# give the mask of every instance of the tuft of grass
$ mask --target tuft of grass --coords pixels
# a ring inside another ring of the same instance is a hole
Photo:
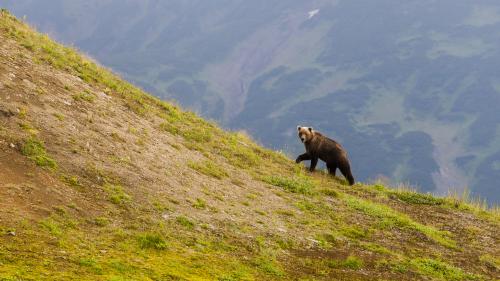
[[[492,268],[496,270],[496,271],[500,271],[500,259],[499,257],[495,257],[488,254],[487,254],[480,256],[480,261],[487,266]]]
[[[49,233],[55,236],[60,236],[62,235],[62,231],[59,225],[54,219],[50,218],[48,218],[41,220],[39,223],[40,225],[49,231]]]
[[[189,229],[195,228],[194,227],[194,222],[193,222],[189,219],[188,218],[183,216],[180,216],[176,218],[177,223],[178,223],[183,226]]]
[[[76,187],[81,187],[81,184],[77,176],[73,176],[63,175],[62,178],[62,180],[71,186]]]
[[[37,135],[38,134],[38,130],[31,126],[29,123],[25,122],[21,122],[20,124],[19,122],[19,127],[23,129],[26,132],[33,136]]]
[[[99,265],[97,261],[93,258],[82,258],[77,261],[77,264],[83,267],[85,267],[92,271],[94,273],[99,275],[103,274],[103,269],[101,265]]]
[[[339,193],[336,191],[330,188],[324,188],[320,190],[320,194],[321,193],[327,196],[335,198],[339,197]]]
[[[314,188],[314,184],[311,180],[304,176],[285,177],[283,176],[268,176],[261,179],[267,183],[276,186],[281,187],[285,190],[294,193],[307,194],[311,194]]]
[[[209,142],[213,139],[213,135],[210,129],[208,129],[203,127],[199,127],[197,128],[190,128],[185,130],[181,130],[181,135],[187,140],[191,142],[200,143],[205,143]]]
[[[65,116],[59,113],[53,113],[53,116],[60,121],[63,121],[65,117],[63,117]]]
[[[95,101],[96,96],[88,91],[83,91],[83,92],[76,94],[72,95],[72,98],[76,101],[82,101],[89,102],[91,103]]]
[[[362,199],[354,197],[349,195],[345,195],[344,198],[348,206],[367,215],[380,219],[379,226],[383,228],[392,227],[396,227],[412,229],[420,232],[427,236],[430,239],[444,246],[451,248],[456,248],[456,242],[449,238],[449,233],[444,231],[440,231],[432,227],[421,224],[414,221],[409,217],[406,214],[400,213],[387,206]]]
[[[105,217],[96,217],[94,220],[94,224],[101,227],[106,226],[109,224],[109,219]]]
[[[389,197],[394,199],[398,199],[404,202],[412,204],[425,205],[441,205],[445,203],[445,199],[436,197],[431,194],[427,193],[428,194],[419,193],[415,191],[405,190],[398,190],[389,192]]]
[[[332,268],[341,268],[345,269],[358,270],[362,268],[364,263],[363,262],[360,258],[354,256],[350,256],[343,260],[331,260],[327,262],[327,265]]]
[[[201,173],[218,179],[222,179],[228,177],[228,173],[221,167],[212,161],[208,160],[206,160],[202,162],[192,162],[188,163],[188,166],[193,169]]]
[[[482,280],[481,276],[464,272],[462,269],[453,266],[446,263],[442,261],[437,260],[428,258],[416,258],[409,262],[410,266],[414,269],[419,273],[425,276],[436,278],[439,280],[453,281],[470,280]]]
[[[176,126],[169,122],[163,122],[159,125],[161,130],[168,132],[174,135],[178,135],[180,132],[180,131],[179,127]]]
[[[107,192],[109,196],[109,200],[113,203],[119,205],[125,205],[125,204],[130,202],[132,200],[131,199],[130,195],[126,194],[123,189],[124,188],[120,185],[115,185],[107,183],[105,183],[103,187],[106,192]]]
[[[163,250],[167,248],[167,244],[163,238],[159,234],[153,233],[144,233],[146,234],[142,234],[137,237],[137,240],[141,249],[148,249]]]
[[[207,206],[206,202],[202,199],[201,198],[197,198],[195,202],[191,205],[195,208],[200,209],[205,209]]]
[[[274,257],[268,254],[262,254],[255,258],[255,259],[253,263],[259,270],[268,275],[274,276],[277,277],[283,277],[285,274],[283,270]]]
[[[217,153],[225,157],[228,162],[232,165],[239,168],[246,169],[257,166],[261,163],[263,154],[259,149],[259,148],[252,144],[249,137],[242,133],[230,133],[224,135],[221,142],[219,147],[217,147]]]
[[[390,255],[391,255],[395,254],[390,250],[378,244],[370,242],[364,242],[360,244],[361,247],[374,253]]]
[[[34,137],[30,137],[32,138],[27,139],[23,145],[21,149],[21,153],[26,156],[30,159],[34,161],[38,166],[48,168],[54,171],[57,167],[57,163],[51,158],[50,158],[45,149],[43,142],[39,140]]]
[[[353,239],[357,239],[355,240],[366,238],[369,236],[369,232],[367,230],[354,226],[346,226],[340,229],[340,233],[344,236]]]

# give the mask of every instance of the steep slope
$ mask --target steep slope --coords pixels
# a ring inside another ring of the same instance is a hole
[[[2,9],[0,16],[0,224],[0,280],[336,280],[493,280],[499,275],[499,214],[453,198],[438,198],[409,191],[388,189],[381,185],[356,185],[351,187],[320,172],[310,174],[283,155],[260,147],[243,134],[227,132],[191,113],[147,95],[71,49],[54,43],[46,36],[35,32]]]
[[[29,22],[66,43],[73,44],[158,97],[177,100],[181,105],[220,122],[225,128],[242,129],[266,146],[295,154],[303,148],[293,137],[295,124],[309,124],[345,143],[350,153],[357,176],[364,181],[387,177],[393,182],[407,182],[421,190],[443,195],[452,190],[459,192],[466,187],[492,204],[499,204],[500,160],[500,116],[493,104],[500,104],[500,83],[497,66],[500,62],[500,3],[492,0],[464,1],[458,5],[454,0],[425,0],[416,2],[325,0],[306,1],[288,0],[219,0],[209,1],[197,0],[145,1],[96,0],[62,1],[15,0],[2,2],[20,17],[26,16]]]

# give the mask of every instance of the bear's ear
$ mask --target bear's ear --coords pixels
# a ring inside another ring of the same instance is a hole
[[[312,127],[308,127],[308,129],[311,133],[313,130],[313,128]]]
[[[301,127],[302,126],[297,126],[297,130],[300,131]]]

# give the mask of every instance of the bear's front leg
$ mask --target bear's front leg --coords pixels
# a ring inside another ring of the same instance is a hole
[[[311,156],[306,152],[306,153],[299,155],[296,160],[296,163],[300,163],[301,161],[310,160],[311,160]]]
[[[315,169],[318,162],[318,157],[315,157],[311,158],[310,171],[311,172],[313,172]]]

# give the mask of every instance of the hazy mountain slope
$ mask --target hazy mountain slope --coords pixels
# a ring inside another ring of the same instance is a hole
[[[282,155],[259,147],[242,134],[225,132],[192,114],[147,95],[69,49],[56,44],[45,36],[35,33],[4,11],[0,15],[0,205],[0,280],[329,280],[336,279],[359,280],[489,280],[499,274],[499,214],[451,198],[441,199],[413,192],[391,190],[379,185],[356,185],[352,187],[321,173],[309,174]]]
[[[207,117],[218,120],[226,127],[244,129],[268,147],[278,148],[294,154],[303,149],[293,136],[296,124],[310,124],[343,142],[350,152],[357,178],[364,180],[380,177],[411,183],[423,190],[444,193],[451,189],[460,190],[467,187],[492,203],[498,203],[500,134],[498,126],[500,119],[495,105],[500,104],[500,83],[496,71],[500,58],[498,47],[500,36],[500,7],[496,1],[403,1],[225,1],[51,1],[17,0],[3,3],[19,16],[27,15],[27,20],[59,39],[75,45],[157,96],[175,100]]]

